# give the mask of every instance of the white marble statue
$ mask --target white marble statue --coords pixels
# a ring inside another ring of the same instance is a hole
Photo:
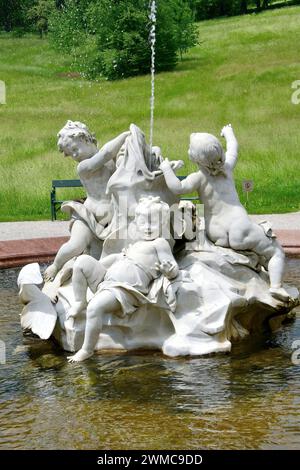
[[[73,356],[68,357],[70,362],[80,362],[93,355],[102,327],[104,315],[114,313],[124,315],[133,313],[138,307],[152,301],[147,296],[150,290],[151,282],[161,274],[170,279],[176,278],[179,270],[168,241],[162,237],[163,227],[169,225],[169,206],[157,197],[149,197],[141,199],[135,210],[135,220],[140,240],[137,241],[121,253],[113,254],[101,259],[98,263],[94,258],[84,254],[78,258],[73,268],[72,284],[74,291],[75,303],[69,315],[75,317],[86,308],[86,322],[84,342],[81,349]],[[95,295],[88,305],[86,297],[88,285]]]
[[[62,205],[62,210],[71,212],[73,218],[70,238],[59,250],[52,265],[48,267],[44,274],[46,281],[53,280],[58,271],[72,258],[81,254],[97,239],[104,239],[107,233],[105,229],[111,221],[113,213],[111,198],[106,192],[107,183],[115,170],[115,160],[121,148],[130,132],[124,132],[98,150],[96,139],[86,126],[80,122],[69,121],[58,133],[58,147],[65,157],[71,157],[78,163],[77,170],[80,179],[87,194],[84,204],[69,202]]]
[[[129,134],[125,132],[98,150],[94,138],[84,124],[69,122],[59,134],[59,148],[79,162],[78,171],[88,195],[85,204],[67,202],[62,209],[70,211],[74,219],[70,241],[59,250],[54,262],[46,271],[44,287],[38,264],[28,265],[21,270],[18,281],[20,298],[24,306],[21,316],[21,327],[44,340],[54,337],[65,350],[76,354],[68,358],[70,362],[83,361],[93,355],[94,351],[117,350],[156,349],[168,356],[191,356],[230,351],[233,342],[268,326],[280,325],[292,309],[299,304],[299,292],[294,288],[282,284],[284,265],[284,253],[268,226],[253,224],[238,199],[232,173],[237,160],[238,146],[231,126],[224,126],[222,133],[228,143],[226,155],[219,141],[213,135],[197,133],[191,135],[190,158],[199,165],[199,171],[180,181],[174,173],[183,163],[163,160],[159,146],[149,149],[143,132],[132,123]],[[180,202],[178,195],[198,190],[204,209],[205,228],[194,206]],[[93,241],[101,245],[97,256],[90,248]],[[185,221],[181,220],[181,208],[185,207]]]
[[[264,226],[252,222],[240,201],[235,186],[233,175],[233,171],[236,165],[238,156],[238,144],[231,125],[227,125],[222,130],[221,135],[226,139],[227,149],[225,154],[218,139],[211,134],[203,133],[193,133],[190,138],[189,156],[191,161],[197,164],[199,168],[197,172],[190,174],[185,180],[181,181],[177,178],[167,160],[161,163],[160,167],[163,171],[168,187],[176,194],[184,194],[198,191],[200,199],[204,206],[205,229],[207,236],[215,245],[239,251],[252,251],[260,257],[261,264],[266,266],[270,277],[270,292],[276,299],[288,301],[289,295],[282,286],[285,263],[285,256],[283,250],[273,234],[264,230]]]

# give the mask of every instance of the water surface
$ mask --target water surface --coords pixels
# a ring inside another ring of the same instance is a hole
[[[159,353],[99,355],[82,364],[69,364],[66,359],[67,354],[51,343],[23,338],[19,323],[20,306],[17,295],[16,281],[18,270],[0,270],[0,340],[5,341],[7,350],[7,363],[0,366],[0,449],[247,449],[300,449],[300,366],[293,365],[291,358],[293,340],[300,340],[300,308],[294,322],[285,326],[279,331],[247,340],[234,346],[231,354],[203,358],[183,359],[172,359],[164,357]],[[300,260],[288,260],[287,280],[300,288]]]

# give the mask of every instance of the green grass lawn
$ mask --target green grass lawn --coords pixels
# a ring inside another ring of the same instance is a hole
[[[244,203],[245,197],[241,190],[242,179],[253,179],[256,187],[249,200],[248,208],[251,213],[280,212],[300,210],[300,138],[299,134],[300,106],[291,104],[292,82],[300,79],[299,45],[300,41],[300,7],[291,7],[259,14],[198,23],[201,44],[190,51],[174,72],[158,74],[156,82],[156,98],[154,143],[161,146],[165,156],[176,159],[184,159],[187,163],[183,173],[191,172],[194,167],[186,160],[190,132],[203,131],[219,134],[221,127],[228,122],[233,123],[240,145],[239,162],[235,173],[237,185]],[[77,78],[68,78],[66,74],[70,69],[70,59],[57,54],[50,48],[48,41],[33,37],[15,38],[4,33],[0,38],[0,79],[5,81],[7,88],[7,105],[0,105],[1,132],[0,137],[0,221],[46,219],[50,217],[49,193],[52,179],[76,178],[76,169],[73,160],[63,158],[56,148],[56,135],[67,119],[80,120],[88,124],[102,143],[124,130],[134,121],[149,136],[149,110],[150,78],[146,76],[113,82],[90,82]]]

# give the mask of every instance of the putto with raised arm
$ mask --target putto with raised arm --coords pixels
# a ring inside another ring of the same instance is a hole
[[[164,173],[167,186],[176,194],[184,194],[197,191],[200,199],[204,206],[205,230],[208,238],[217,246],[228,248],[238,251],[251,251],[257,254],[261,263],[268,270],[270,279],[270,292],[275,298],[285,301],[289,301],[289,293],[282,287],[285,263],[285,256],[283,250],[273,234],[265,231],[264,226],[252,222],[240,201],[233,178],[233,171],[237,162],[238,154],[238,143],[231,125],[230,124],[222,128],[221,135],[226,139],[227,149],[225,154],[218,139],[211,134],[203,133],[192,133],[190,139],[189,157],[193,162],[198,164],[199,170],[189,175],[185,180],[181,181],[177,178],[167,160],[161,163],[160,167]]]

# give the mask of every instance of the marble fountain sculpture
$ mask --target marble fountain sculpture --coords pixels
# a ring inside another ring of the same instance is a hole
[[[42,277],[39,265],[35,263],[26,266],[21,270],[18,280],[20,298],[24,306],[21,316],[22,329],[46,340],[52,337],[67,351],[75,354],[69,357],[70,362],[86,360],[96,351],[112,350],[123,351],[142,349],[157,350],[168,356],[191,356],[230,351],[233,342],[285,320],[295,306],[299,304],[299,293],[296,288],[283,285],[284,253],[268,223],[253,224],[240,202],[234,184],[233,171],[237,162],[238,146],[232,127],[226,125],[221,132],[227,143],[226,153],[217,137],[203,133],[193,133],[190,139],[189,157],[199,168],[183,180],[177,179],[176,172],[184,164],[180,161],[169,161],[162,157],[160,148],[148,146],[142,131],[134,125],[98,150],[96,140],[83,123],[69,121],[58,135],[58,149],[76,161],[78,174],[86,190],[87,198],[83,204],[71,201],[63,204],[62,210],[71,214],[70,240],[60,248],[52,265],[47,268]],[[202,207],[189,201],[180,201],[180,195],[197,191],[204,206],[204,217],[198,209]]]

